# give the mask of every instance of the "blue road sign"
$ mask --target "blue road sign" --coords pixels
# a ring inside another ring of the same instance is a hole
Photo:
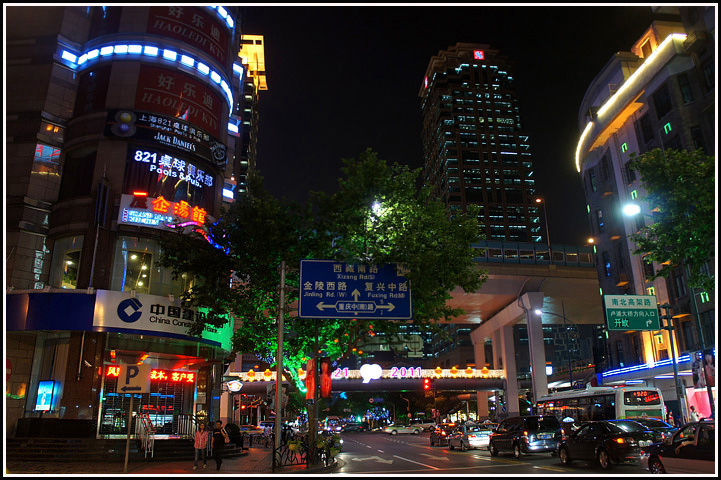
[[[411,319],[411,290],[408,280],[394,264],[382,266],[344,263],[330,260],[300,260],[299,318],[354,318],[377,319]]]

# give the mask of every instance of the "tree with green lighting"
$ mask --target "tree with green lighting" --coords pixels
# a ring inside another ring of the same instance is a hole
[[[368,149],[356,159],[345,159],[336,193],[312,192],[306,207],[276,199],[263,188],[262,179],[252,173],[249,178],[249,195],[235,201],[219,220],[207,226],[206,239],[195,233],[170,233],[162,239],[161,264],[174,270],[175,275],[190,274],[196,281],[181,297],[185,306],[203,306],[209,309],[207,317],[197,321],[190,334],[198,335],[207,324],[221,326],[231,314],[237,327],[232,340],[234,352],[253,353],[269,363],[275,363],[281,260],[289,267],[286,272],[285,304],[283,360],[286,376],[302,389],[297,372],[315,352],[339,362],[351,355],[362,355],[363,341],[372,335],[395,335],[398,331],[399,322],[356,319],[302,319],[297,317],[299,264],[302,259],[325,259],[349,263],[378,264],[395,263],[405,266],[412,291],[413,323],[440,332],[437,321],[452,319],[464,311],[447,306],[451,290],[460,287],[467,292],[478,290],[487,277],[473,262],[474,250],[471,245],[481,239],[476,210],[450,217],[443,204],[430,198],[429,190],[417,188],[420,172],[398,164],[389,165]]]
[[[633,254],[644,255],[645,261],[655,261],[663,266],[649,280],[667,276],[676,267],[684,264],[689,267],[690,274],[689,285],[695,288],[701,288],[710,293],[715,290],[714,276],[709,274],[704,265],[714,257],[715,241],[715,158],[706,155],[700,150],[693,152],[668,149],[655,149],[639,156],[632,155],[631,167],[639,172],[642,184],[648,194],[645,200],[652,210],[654,222],[628,237],[637,244]]]

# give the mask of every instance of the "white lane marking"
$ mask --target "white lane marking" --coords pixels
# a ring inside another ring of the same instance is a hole
[[[440,470],[440,468],[418,462],[402,457],[395,455],[392,457],[396,458],[412,463],[426,467],[435,470]]]

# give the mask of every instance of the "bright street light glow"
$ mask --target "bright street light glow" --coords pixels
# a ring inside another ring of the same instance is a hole
[[[639,205],[635,204],[628,204],[623,207],[623,211],[624,215],[629,216],[633,216],[638,214],[641,213],[641,208]]]

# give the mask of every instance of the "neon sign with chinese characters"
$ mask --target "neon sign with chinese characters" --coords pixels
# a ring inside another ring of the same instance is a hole
[[[184,160],[167,154],[145,150],[136,150],[133,156],[134,161],[148,164],[150,173],[157,173],[160,177],[165,176],[178,179],[180,181],[185,181],[197,187],[204,186],[213,187],[213,176],[191,163]]]
[[[183,200],[176,202],[166,200],[162,195],[157,198],[149,197],[146,192],[133,192],[133,195],[122,194],[118,223],[138,225],[160,228],[174,228],[178,226],[193,225],[203,225],[207,217],[207,210],[198,206],[193,206]]]
[[[152,369],[150,375],[150,381],[165,381],[177,383],[194,383],[195,379],[195,372],[190,372],[168,371],[160,369]]]
[[[151,381],[164,381],[176,383],[194,383],[196,378],[196,372],[176,371],[171,371],[160,369],[151,369],[149,376]],[[111,366],[113,365],[107,367],[106,373],[106,377],[110,377],[119,378],[121,373],[122,367],[120,366]]]

